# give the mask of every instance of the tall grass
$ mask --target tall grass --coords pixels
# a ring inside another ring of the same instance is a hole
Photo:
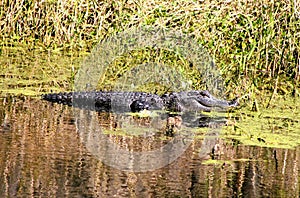
[[[273,93],[291,94],[298,95],[300,72],[300,3],[296,0],[277,0],[269,1],[265,0],[227,1],[194,1],[190,0],[166,1],[151,0],[147,1],[138,0],[134,1],[118,1],[108,0],[100,1],[94,0],[90,1],[76,0],[44,0],[40,1],[28,0],[19,1],[15,0],[0,1],[0,32],[1,46],[9,46],[24,45],[29,48],[41,48],[47,50],[67,50],[76,51],[81,50],[90,51],[95,44],[104,38],[133,26],[151,25],[177,29],[193,36],[206,47],[213,56],[225,79],[227,86],[234,92],[253,94],[262,90]]]

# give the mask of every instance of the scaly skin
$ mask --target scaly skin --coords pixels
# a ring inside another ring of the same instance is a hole
[[[213,96],[207,91],[196,91],[174,92],[169,94],[165,94],[161,96],[143,92],[122,92],[112,91],[108,92],[96,91],[91,92],[80,92],[58,93],[54,93],[43,95],[41,99],[56,103],[60,103],[71,106],[99,111],[128,112],[137,112],[145,109],[152,110],[168,110],[177,112],[186,111],[206,111],[208,112],[213,110],[222,111],[238,106],[237,100],[229,101],[218,99]]]

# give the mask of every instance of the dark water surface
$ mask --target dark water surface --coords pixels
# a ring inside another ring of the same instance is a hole
[[[0,99],[0,197],[299,197],[300,189],[300,147],[288,149],[241,145],[237,140],[220,138],[216,136],[210,138],[198,136],[192,139],[191,143],[183,154],[170,164],[158,169],[142,172],[134,172],[134,168],[139,166],[137,159],[132,159],[132,167],[125,171],[105,164],[91,151],[90,138],[96,135],[92,133],[82,135],[78,129],[77,119],[72,108],[60,105],[53,105],[40,99],[26,98],[5,97]],[[136,118],[132,116],[121,118],[113,114],[105,114],[97,115],[94,111],[92,119],[96,117],[103,133],[99,138],[106,138],[118,145],[124,150],[150,150],[171,141],[172,137],[167,137],[163,130],[166,120],[152,122],[149,118]],[[130,126],[133,131],[138,128],[143,129],[142,133],[135,132],[130,134],[124,132],[123,128]],[[99,144],[97,148],[100,153],[109,153],[108,146]],[[159,161],[171,160],[168,155],[163,159],[155,159]],[[203,134],[203,129],[192,129]],[[202,151],[204,147],[208,149],[204,156]],[[207,159],[213,159],[215,163],[208,163]],[[122,162],[122,158],[115,161]]]

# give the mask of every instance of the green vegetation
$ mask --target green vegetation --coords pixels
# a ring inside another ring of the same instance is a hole
[[[79,64],[83,57],[73,56],[61,55],[57,53],[48,51],[48,53],[40,50],[35,50],[31,51],[25,48],[17,47],[10,48],[8,47],[2,47],[2,54],[0,60],[0,95],[7,93],[19,95],[19,94],[35,96],[41,93],[49,92],[50,90],[55,91],[64,91],[67,87],[71,88],[72,83],[72,79],[75,73],[75,69]]]
[[[188,0],[159,2],[155,0],[147,1],[80,1],[76,0],[60,1],[53,0],[37,1],[15,1],[0,1],[0,15],[1,77],[2,91],[12,93],[37,94],[49,91],[63,91],[72,89],[73,78],[77,71],[80,63],[84,58],[98,42],[116,33],[121,32],[131,27],[152,26],[168,28],[180,31],[193,36],[206,48],[213,57],[224,78],[231,97],[235,95],[248,95],[252,101],[259,103],[264,100],[264,107],[272,104],[277,93],[285,95],[299,96],[300,62],[300,17],[299,6],[294,0],[274,1],[196,1]],[[144,61],[153,56],[153,51],[146,50],[139,53],[133,52],[129,56],[134,59]],[[155,61],[162,61],[166,58],[173,57],[172,64],[188,64],[179,58],[165,51],[165,55],[160,55]],[[128,55],[114,62],[115,66],[111,71],[120,71],[127,68],[122,62]],[[115,79],[114,72],[108,72],[107,79]],[[265,95],[269,95],[269,99],[265,102]],[[196,80],[192,80],[194,85]]]
[[[254,112],[250,109],[245,108],[240,112],[235,112],[239,118],[239,121],[233,125],[225,127],[223,131],[223,136],[227,139],[231,140],[236,139],[238,144],[260,146],[266,147],[285,148],[294,148],[300,145],[300,114],[299,105],[300,99],[296,98],[293,100],[282,97],[277,97],[277,101],[276,108],[263,109],[259,112]]]

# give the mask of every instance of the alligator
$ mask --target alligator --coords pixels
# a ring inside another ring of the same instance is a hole
[[[224,111],[238,106],[238,100],[236,99],[228,101],[216,98],[206,90],[203,91],[194,90],[190,91],[174,92],[160,95],[142,92],[105,91],[76,92],[49,93],[49,94],[42,95],[42,99],[55,103],[59,103],[75,107],[93,110],[100,112],[102,111],[111,112],[138,112],[144,110],[166,110],[174,112],[193,111],[200,111],[209,112],[213,110],[218,111]]]

